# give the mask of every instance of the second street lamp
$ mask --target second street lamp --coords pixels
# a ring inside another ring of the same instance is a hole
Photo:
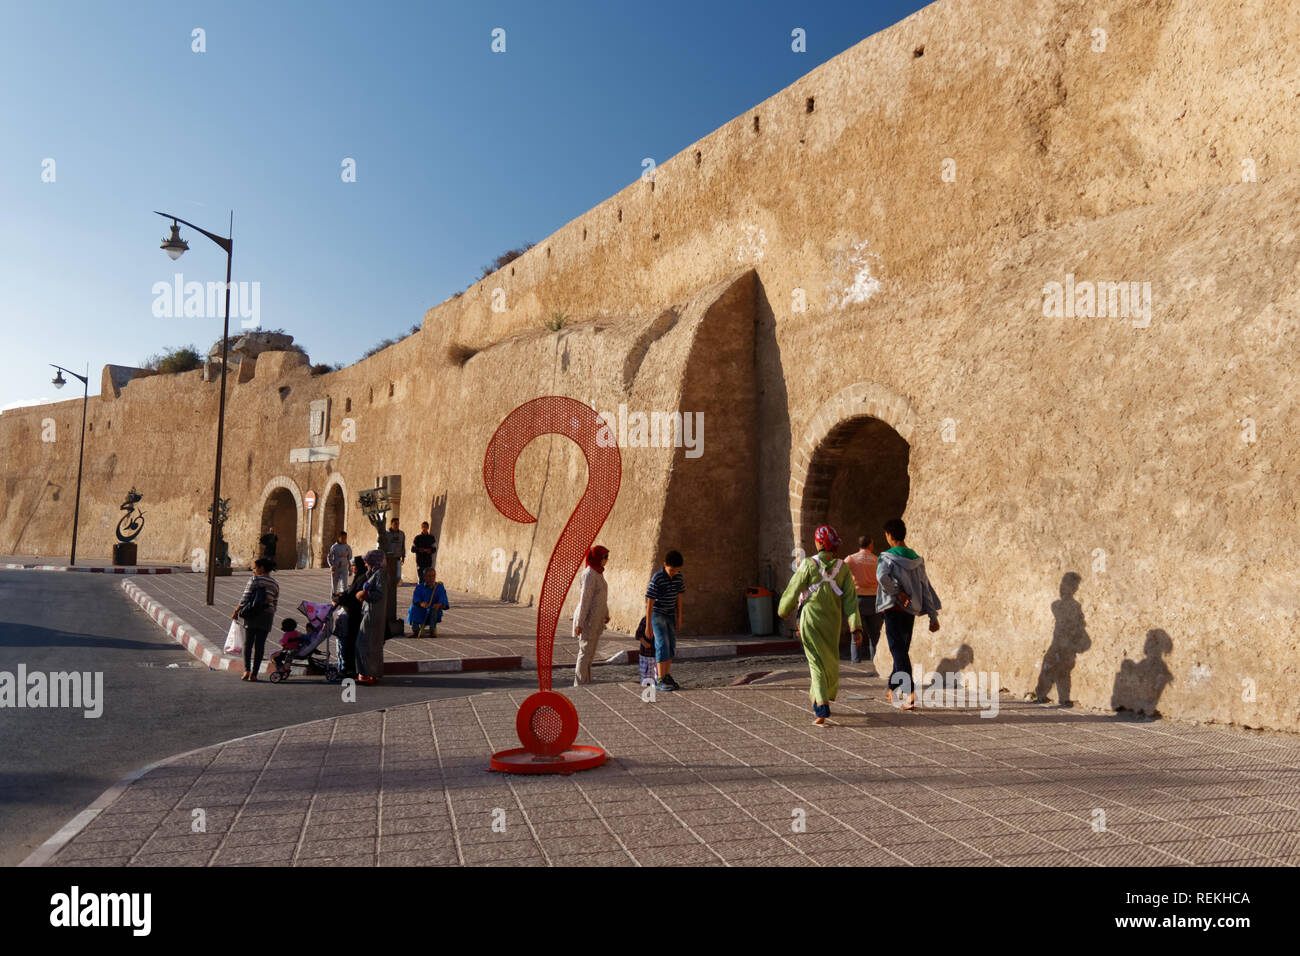
[[[56,375],[52,382],[56,389],[60,389],[66,384],[66,380],[62,377],[64,371],[83,382],[83,410],[81,436],[78,469],[70,559],[70,565],[75,567],[79,518],[79,510],[82,479],[82,470],[84,458],[84,448],[88,394],[88,365],[86,377],[51,363],[51,366],[56,368]]]
[[[179,224],[184,224],[206,236],[227,252],[227,263],[220,385],[215,467],[211,511],[214,516],[218,514],[222,463],[228,351],[231,277],[233,254],[233,211],[231,215],[230,237],[221,237],[178,217],[163,212],[155,211],[159,215],[172,220],[171,235],[163,240],[160,247],[175,261],[188,250],[188,243],[179,235]],[[218,524],[212,521],[207,558],[206,605],[214,605],[215,576]]]

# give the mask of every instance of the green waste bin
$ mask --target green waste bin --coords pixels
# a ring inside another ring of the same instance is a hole
[[[746,590],[746,595],[750,627],[752,635],[769,635],[773,633],[774,621],[773,592],[765,588],[759,587],[751,587]]]

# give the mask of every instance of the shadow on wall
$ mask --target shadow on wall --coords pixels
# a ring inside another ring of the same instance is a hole
[[[940,660],[933,672],[936,679],[926,686],[945,686],[948,675],[958,675],[974,662],[974,653],[970,645],[963,643],[955,652],[953,656]],[[960,686],[959,679],[954,686]]]
[[[1173,644],[1171,637],[1163,629],[1152,629],[1147,632],[1144,648],[1144,658],[1139,661],[1124,659],[1114,681],[1110,707],[1118,711],[1130,711],[1156,717],[1160,716],[1156,706],[1163,691],[1174,678],[1163,657],[1172,652]]]
[[[769,520],[764,510],[759,512],[763,530],[761,566],[756,569],[763,585],[779,594],[791,576],[790,559],[795,543],[789,515],[789,494],[792,444],[788,390],[776,328],[775,314],[762,281],[756,277],[754,290],[755,328],[755,361],[757,376],[759,423],[759,459],[762,463],[758,477],[758,491],[760,508],[771,502],[772,516]]]
[[[442,527],[445,519],[447,507],[447,494],[444,490],[444,492],[434,496],[429,518],[430,526],[430,534],[435,538],[435,545],[441,545],[442,539]],[[435,550],[435,560],[438,554]]]
[[[510,559],[502,586],[500,600],[504,602],[517,602],[522,582],[522,575],[524,563],[516,549]]]
[[[1059,590],[1060,598],[1052,603],[1051,608],[1055,621],[1052,641],[1043,659],[1037,684],[1033,693],[1034,699],[1046,703],[1053,687],[1057,688],[1059,705],[1067,707],[1071,705],[1071,674],[1075,666],[1077,655],[1092,647],[1081,605],[1074,597],[1081,583],[1081,576],[1075,572],[1067,572],[1061,580]]]

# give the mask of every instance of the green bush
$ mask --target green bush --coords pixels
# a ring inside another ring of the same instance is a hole
[[[141,367],[155,371],[161,374],[174,374],[196,370],[201,368],[203,364],[203,359],[194,346],[190,345],[174,349],[168,352],[151,356],[141,363]]]

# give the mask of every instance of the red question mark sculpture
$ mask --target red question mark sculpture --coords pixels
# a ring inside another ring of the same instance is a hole
[[[536,647],[539,691],[525,699],[516,717],[516,729],[523,747],[493,754],[491,769],[519,773],[569,772],[601,765],[607,756],[601,748],[574,744],[578,728],[577,710],[568,698],[551,690],[552,650],[561,607],[588,551],[612,509],[621,483],[621,455],[612,440],[605,445],[596,439],[606,423],[593,409],[569,397],[545,396],[520,405],[505,418],[490,441],[484,458],[483,477],[490,499],[503,515],[522,524],[538,521],[519,500],[515,480],[515,466],[524,449],[533,439],[550,434],[563,435],[578,444],[587,460],[588,482],[551,555],[538,604]]]

